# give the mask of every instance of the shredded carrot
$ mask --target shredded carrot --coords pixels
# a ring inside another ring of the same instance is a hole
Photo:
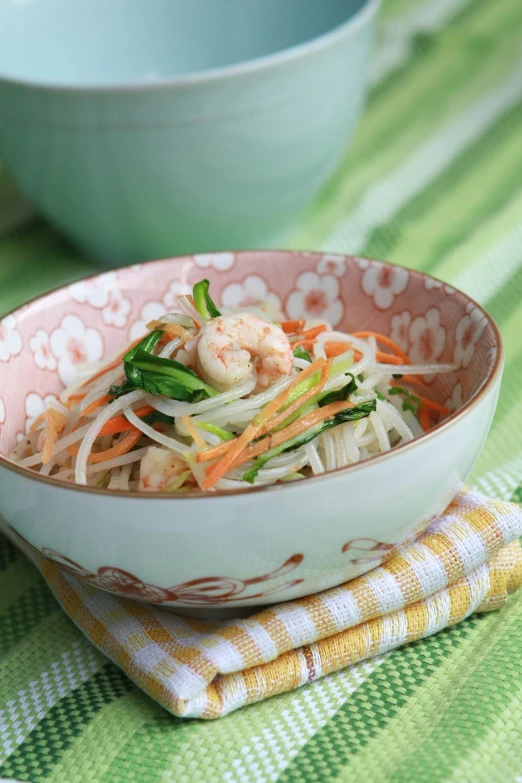
[[[90,464],[96,464],[122,455],[128,453],[141,437],[141,431],[131,425],[127,421],[128,434],[116,445],[104,451],[90,454],[87,461]],[[73,444],[66,449],[75,457],[79,450],[78,444]]]
[[[280,325],[282,329],[286,334],[290,334],[295,332],[299,332],[303,330],[305,323],[305,319],[301,319],[297,320],[291,320],[283,321]]]
[[[421,401],[423,407],[433,410],[442,414],[448,414],[448,409],[444,406],[429,399],[415,392],[415,396]],[[394,380],[391,384],[393,386],[399,386],[402,384]],[[403,376],[403,380],[404,378],[407,376]]]
[[[308,340],[314,339],[316,337],[322,332],[327,331],[327,326],[324,324],[322,324],[317,326],[300,332],[297,336],[299,340],[305,339]]]
[[[82,400],[86,397],[86,393],[75,393],[68,396],[68,404],[72,401],[80,402]],[[61,403],[65,405],[67,404],[65,403]]]
[[[291,344],[292,350],[296,350],[296,349],[301,347],[306,350],[308,351],[312,350],[315,344],[315,340],[300,340],[302,341],[295,342]]]
[[[190,416],[186,415],[181,417],[182,422],[186,428],[189,434],[197,445],[198,447],[203,448],[206,446],[206,442],[198,430],[193,423]]]
[[[113,417],[104,424],[99,434],[100,436],[104,435],[117,434],[130,428],[131,426],[129,422],[124,415],[118,415]],[[134,412],[138,418],[141,418],[155,411],[155,409],[150,406],[143,406],[143,407],[135,410]]]
[[[418,394],[415,395],[421,400],[422,406],[430,410],[438,412],[442,414],[448,414],[448,409],[444,406],[430,400]]]
[[[429,410],[425,407],[421,407],[419,413],[419,421],[424,431],[430,430],[430,421]]]
[[[401,380],[411,384],[419,385],[425,388],[428,388],[428,386],[422,378],[415,376],[404,374]]]
[[[82,415],[85,416],[92,412],[112,399],[112,396],[108,395],[104,395],[94,401],[84,410]]]
[[[273,430],[283,423],[303,405],[323,389],[331,373],[333,362],[333,358],[329,358],[323,367],[320,379],[318,383],[302,395],[297,398],[290,406],[273,418],[265,422],[264,432],[268,429]]]
[[[178,324],[164,322],[157,320],[153,320],[147,324],[147,328],[152,331],[158,329],[173,337],[180,337],[184,343],[188,342],[193,336],[184,328]]]
[[[402,359],[404,364],[409,364],[410,361],[406,353],[401,349],[399,345],[389,338],[377,332],[369,331],[361,331],[352,333],[354,337],[362,338],[375,337],[377,341],[390,348]]]
[[[44,414],[47,424],[45,431],[45,439],[42,454],[42,464],[46,464],[51,461],[53,448],[59,435],[64,428],[66,423],[66,417],[58,411],[50,407]]]
[[[383,363],[397,365],[403,365],[404,361],[399,357],[392,354],[385,353],[377,350],[376,355],[377,360]]]
[[[33,434],[39,427],[41,423],[45,420],[46,416],[46,412],[44,412],[38,416],[32,423],[29,429],[29,434]]]
[[[320,423],[344,410],[355,407],[356,403],[342,401],[327,405],[314,411],[305,417],[294,422],[284,429],[270,435],[264,439],[248,447],[234,463],[231,467],[235,467],[266,452],[267,451],[288,441],[310,428]]]
[[[238,441],[248,432],[249,437],[247,443],[254,438],[261,430],[262,425],[276,413],[286,401],[295,387],[304,379],[315,372],[322,369],[325,361],[322,357],[312,362],[303,370],[297,374],[291,384],[279,394],[276,398],[266,405],[260,413],[238,438],[223,443],[199,453],[196,458],[198,462],[208,461],[221,456],[227,454]],[[256,434],[251,434],[254,430]]]
[[[347,342],[337,341],[329,341],[324,343],[324,348],[327,358],[336,357],[345,353],[352,348],[351,344]]]

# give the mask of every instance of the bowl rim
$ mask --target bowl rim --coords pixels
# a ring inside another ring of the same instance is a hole
[[[430,430],[414,438],[410,441],[360,462],[306,478],[306,483],[330,480],[344,473],[365,469],[391,458],[396,454],[414,448],[421,442],[425,442],[450,428],[472,412],[492,390],[502,375],[504,360],[504,352],[502,336],[494,319],[481,305],[461,290],[452,287],[455,292],[463,296],[482,313],[493,330],[496,340],[497,353],[493,367],[476,393],[460,408]],[[254,493],[288,491],[302,482],[281,483],[235,490],[225,490],[217,492],[205,492],[201,490],[185,495],[168,496],[163,492],[138,493],[131,490],[111,492],[103,488],[83,486],[41,475],[28,468],[16,464],[0,453],[0,467],[21,475],[27,478],[62,490],[97,495],[116,501],[130,498],[141,501],[154,500],[183,501],[187,502],[204,499],[216,501],[220,498],[232,497],[240,497]],[[184,261],[204,254],[193,254],[156,259],[98,272],[56,287],[34,297],[0,316],[0,321],[9,316],[14,316],[37,302],[59,292],[66,291],[72,283],[91,280],[109,271],[130,270],[136,266],[145,266],[163,262]],[[443,286],[448,284],[432,275],[396,264],[372,258],[340,253],[328,253],[345,260],[359,258],[393,268],[397,267],[407,269],[410,275],[435,281]],[[320,254],[324,251],[288,250],[278,249],[241,249],[215,252],[230,252],[237,256],[244,254],[290,254],[297,257],[306,253]]]
[[[50,92],[69,93],[73,92],[101,94],[122,92],[126,93],[155,91],[165,88],[179,88],[197,85],[209,84],[220,79],[228,80],[249,75],[296,59],[302,56],[323,50],[373,19],[382,0],[362,0],[361,7],[350,17],[326,32],[275,52],[239,62],[190,72],[178,76],[166,77],[154,82],[133,82],[101,84],[67,84],[49,81],[40,82],[8,75],[0,71],[0,83]]]

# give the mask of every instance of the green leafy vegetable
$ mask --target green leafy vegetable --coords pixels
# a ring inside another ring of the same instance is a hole
[[[375,389],[375,392],[379,400],[383,401],[386,399],[384,395],[377,389]]]
[[[154,348],[163,334],[163,330],[154,330],[147,335],[136,345],[127,352],[123,358],[124,370],[126,378],[120,386],[111,386],[108,392],[115,399],[134,390],[141,388],[139,374],[132,364],[132,362],[137,352],[141,350],[150,353]]]
[[[155,411],[143,417],[140,417],[142,421],[150,426],[158,422],[170,424],[174,424],[174,417],[169,416],[158,411]]]
[[[195,305],[197,309],[203,317],[208,318],[219,317],[221,314],[214,303],[209,294],[209,288],[210,282],[206,279],[204,279],[193,286],[193,296]]]
[[[154,395],[163,395],[180,401],[195,402],[216,395],[218,392],[207,384],[195,373],[184,365],[174,360],[155,356],[142,349],[137,349],[129,363],[134,370],[133,381],[135,388],[140,388]]]
[[[344,386],[340,389],[322,394],[319,403],[320,407],[336,402],[347,400],[349,396],[353,394],[357,389],[357,385],[354,376],[350,374],[348,376],[351,380]]]
[[[372,412],[376,410],[376,400],[369,400],[353,408],[350,408],[340,412],[333,417],[317,425],[287,441],[269,450],[257,458],[251,468],[243,474],[242,479],[249,483],[253,483],[259,471],[269,460],[283,452],[298,448],[306,444],[314,439],[323,432],[345,422],[358,420],[367,416]]]
[[[422,404],[420,399],[411,393],[408,389],[398,386],[389,388],[389,396],[393,396],[401,394],[405,395],[407,399],[402,402],[402,407],[403,411],[410,410],[418,420],[419,416],[419,411]]]
[[[310,353],[301,346],[300,346],[293,351],[294,358],[303,359],[311,363],[312,361],[312,357]]]

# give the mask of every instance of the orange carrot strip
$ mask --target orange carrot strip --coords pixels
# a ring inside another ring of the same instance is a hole
[[[131,428],[131,425],[124,415],[118,415],[113,417],[107,422],[103,426],[99,434],[100,436],[104,435],[115,434],[125,431]],[[134,412],[139,418],[143,417],[155,411],[155,409],[150,406],[144,406],[134,411]]]
[[[429,399],[415,392],[415,396],[421,401],[423,407],[425,407],[430,410],[433,410],[442,414],[448,414],[448,409],[444,406]],[[399,386],[402,384],[399,382],[392,382],[391,386]]]
[[[122,455],[130,451],[133,446],[135,445],[142,435],[141,431],[131,425],[127,422],[128,433],[122,441],[114,446],[104,451],[89,454],[87,462],[91,464],[99,463]],[[74,456],[78,455],[79,448],[79,444],[73,444],[66,449]]]
[[[406,353],[401,349],[399,345],[389,338],[377,332],[368,331],[353,332],[353,336],[360,338],[375,337],[377,341],[390,348],[404,361],[402,362],[409,364],[410,361]]]
[[[301,319],[297,320],[291,320],[283,321],[280,325],[282,329],[286,334],[290,334],[295,332],[299,332],[303,330],[305,323],[305,319]]]
[[[181,420],[185,426],[189,434],[197,445],[198,447],[203,448],[207,445],[206,442],[191,420],[190,416],[186,415],[181,417]]]
[[[425,407],[421,407],[419,413],[419,421],[424,431],[430,430],[430,418],[428,409]]]
[[[251,422],[239,438],[223,443],[199,453],[196,458],[198,462],[208,461],[225,454],[249,431],[251,441],[256,435],[251,434],[253,430],[259,432],[263,423],[272,417],[287,400],[292,390],[303,380],[310,375],[322,368],[325,362],[324,358],[319,358],[310,364],[295,377],[291,384],[269,403],[265,407],[258,415],[256,425]]]
[[[46,411],[45,411],[36,418],[32,423],[29,429],[29,434],[33,434],[38,428],[40,425],[45,419],[46,415]]]
[[[44,414],[47,422],[47,426],[45,430],[45,439],[42,454],[42,464],[47,464],[51,460],[53,448],[60,432],[64,429],[66,422],[65,416],[58,411],[50,407]]]
[[[318,383],[294,401],[290,406],[273,418],[265,422],[264,431],[268,429],[272,430],[278,427],[285,421],[303,405],[323,389],[327,381],[330,376],[333,363],[333,358],[329,358],[323,367],[320,379]]]
[[[335,341],[329,341],[324,343],[324,348],[327,358],[336,357],[346,352],[352,348],[352,346],[349,342]]]
[[[323,324],[300,332],[297,336],[300,340],[305,339],[309,340],[314,338],[318,336],[321,332],[327,331],[327,325]]]
[[[314,340],[300,340],[300,341],[292,343],[291,344],[292,350],[296,350],[297,348],[301,347],[304,349],[309,351],[313,349],[315,342]]]
[[[151,331],[158,329],[163,331],[169,335],[176,337],[180,337],[184,343],[188,342],[193,336],[184,328],[181,325],[164,322],[157,320],[153,320],[147,324],[147,328]]]
[[[233,464],[232,467],[235,467],[266,452],[270,449],[288,441],[310,428],[318,424],[344,410],[355,407],[356,403],[342,401],[327,405],[314,411],[305,417],[294,422],[284,429],[270,435],[266,438],[248,447]]]
[[[448,410],[446,407],[418,394],[415,395],[421,400],[423,407],[433,410],[442,414],[447,414]]]
[[[74,401],[78,402],[85,398],[86,397],[86,393],[75,393],[68,396],[68,402]],[[65,406],[65,403],[61,403],[64,404]]]
[[[113,398],[109,395],[104,395],[94,401],[89,405],[87,407],[83,412],[83,416],[87,415]]]
[[[392,354],[385,353],[377,350],[376,355],[377,360],[383,363],[390,364],[399,365],[403,365],[404,361],[400,358]]]
[[[413,384],[419,385],[423,387],[428,388],[428,386],[422,378],[415,376],[404,374],[402,377],[401,381],[404,381],[408,383]]]

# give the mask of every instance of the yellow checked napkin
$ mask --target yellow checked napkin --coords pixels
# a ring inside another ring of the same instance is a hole
[[[273,606],[246,619],[219,621],[203,621],[177,616],[165,610],[113,596],[78,579],[46,561],[40,561],[42,573],[65,611],[96,647],[117,664],[140,687],[169,711],[180,717],[217,718],[243,706],[295,688],[334,671],[434,633],[475,613],[498,609],[522,583],[522,548],[517,540],[522,534],[522,509],[514,504],[492,500],[474,491],[460,493],[440,517],[417,540],[404,547],[383,565],[341,586],[307,598]]]

